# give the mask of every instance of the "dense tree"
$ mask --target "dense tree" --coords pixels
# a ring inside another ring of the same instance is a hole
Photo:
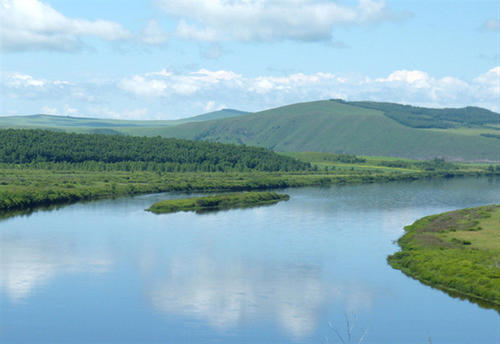
[[[448,128],[474,126],[482,126],[488,124],[500,124],[500,114],[489,110],[477,107],[451,108],[435,109],[437,108],[427,108],[391,103],[362,101],[356,102],[346,102],[335,98],[333,101],[346,103],[357,106],[381,111],[387,116],[395,120],[404,125],[415,128]]]
[[[191,141],[171,138],[152,137],[138,137],[95,134],[76,134],[39,130],[6,129],[0,131],[0,163],[24,163],[40,164],[52,162],[73,164],[77,164],[85,169],[92,170],[149,170],[161,172],[206,171],[208,172],[223,171],[288,171],[305,170],[310,168],[310,164],[298,161],[292,158],[279,155],[267,149],[237,145]]]

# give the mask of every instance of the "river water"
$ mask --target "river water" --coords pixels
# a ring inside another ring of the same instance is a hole
[[[430,338],[433,343],[500,343],[500,317],[497,312],[450,296],[407,277],[387,264],[386,257],[399,249],[394,242],[403,234],[403,227],[424,216],[454,209],[500,202],[500,179],[476,178],[456,179],[281,190],[291,195],[289,201],[270,206],[205,214],[185,213],[155,215],[144,210],[157,200],[187,196],[179,193],[159,194],[71,205],[54,210],[37,212],[0,221],[0,343],[92,343],[341,343],[340,336],[349,344],[347,328],[352,326],[351,343],[376,343],[428,343]]]

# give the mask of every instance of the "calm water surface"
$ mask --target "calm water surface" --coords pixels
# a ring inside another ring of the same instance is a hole
[[[0,221],[0,343],[60,342],[211,343],[265,343],[280,342],[303,343],[341,343],[335,332],[346,336],[346,318],[354,325],[353,344],[365,333],[364,343],[427,343],[430,336],[433,343],[500,343],[500,317],[498,313],[452,297],[419,283],[387,265],[385,257],[398,249],[393,241],[402,235],[404,226],[423,216],[444,211],[490,203],[500,203],[500,179],[460,179],[322,188],[286,189],[292,199],[272,206],[206,214],[182,213],[156,216],[143,210],[159,199],[186,197],[181,194],[165,194],[79,204]]]

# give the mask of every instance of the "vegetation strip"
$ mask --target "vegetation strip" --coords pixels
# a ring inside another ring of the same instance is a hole
[[[273,204],[283,200],[288,200],[290,195],[284,194],[280,194],[273,192],[242,192],[244,193],[223,194],[212,196],[198,197],[183,199],[166,200],[155,203],[149,208],[147,210],[157,214],[170,213],[182,211],[191,211],[202,212],[227,209],[236,208],[242,208]]]
[[[454,296],[463,297],[487,307],[494,308],[500,312],[500,205],[491,205],[474,208],[464,209],[425,217],[406,227],[406,234],[397,241],[402,250],[388,257],[388,261],[391,266],[424,283],[445,291]]]
[[[169,191],[204,192],[245,191],[277,188],[399,181],[409,181],[434,177],[447,177],[493,175],[500,175],[500,166],[481,164],[455,164],[439,159],[424,162],[390,158],[360,157],[344,154],[320,153],[298,153],[278,154],[263,148],[173,139],[60,133],[41,130],[0,130],[0,215],[9,216],[19,211],[31,211],[37,207],[107,198]]]

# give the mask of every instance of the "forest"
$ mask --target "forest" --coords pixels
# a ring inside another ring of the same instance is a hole
[[[441,109],[418,107],[393,103],[375,102],[361,101],[359,102],[345,102],[352,105],[382,111],[387,116],[406,126],[414,128],[437,128],[444,129],[465,126],[483,126],[489,124],[500,124],[500,118],[499,114],[483,108],[475,107],[453,108],[445,108]],[[338,102],[344,102],[341,100],[334,100]]]
[[[279,155],[267,149],[241,145],[201,142],[170,138],[152,137],[139,137],[97,134],[81,134],[67,133],[43,130],[7,129],[0,131],[0,162],[10,164],[33,164],[42,167],[50,163],[66,163],[70,165],[76,164],[81,170],[110,170],[175,172],[200,171],[208,172],[251,171],[266,171],[270,172],[308,170],[312,166],[308,163],[299,161],[292,158]]]

